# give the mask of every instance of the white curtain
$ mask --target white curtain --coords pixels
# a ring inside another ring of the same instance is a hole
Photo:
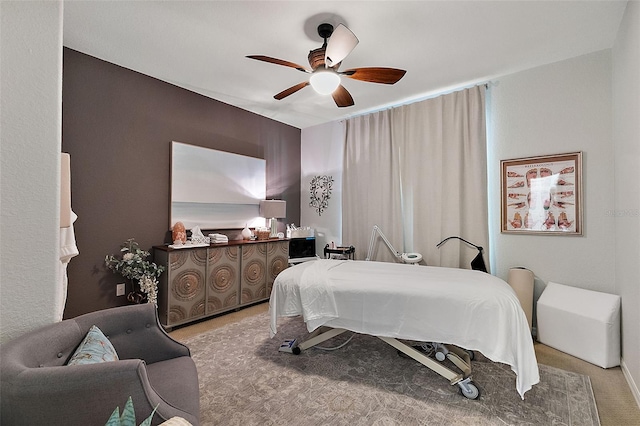
[[[446,237],[459,236],[485,248],[485,259],[488,259],[488,223],[486,159],[485,86],[478,86],[424,101],[348,120],[345,148],[343,206],[343,243],[355,245],[357,259],[365,259],[373,226],[377,224],[398,252],[421,252],[427,265],[470,268],[470,261],[479,253],[476,249],[458,240],[450,240],[439,249],[435,246]],[[391,253],[378,238],[374,260],[393,260]]]
[[[356,249],[356,259],[364,259],[367,253],[370,234],[374,225],[380,225],[388,239],[394,244],[402,240],[402,217],[399,166],[398,152],[392,143],[391,116],[387,110],[347,120],[343,180],[343,245],[353,245]],[[393,257],[387,248],[379,249],[376,244],[376,256],[371,257],[377,260],[392,260]],[[394,248],[402,251],[402,246]]]

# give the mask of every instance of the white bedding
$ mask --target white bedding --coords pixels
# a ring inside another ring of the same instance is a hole
[[[517,375],[516,388],[521,396],[539,381],[539,372],[527,319],[513,290],[505,281],[486,273],[471,270],[380,262],[321,259],[299,264],[281,272],[276,278],[270,298],[271,336],[277,334],[277,317],[302,315],[310,332],[323,325],[335,328],[343,328],[359,333],[410,340],[445,343],[480,352],[493,361],[508,364]]]

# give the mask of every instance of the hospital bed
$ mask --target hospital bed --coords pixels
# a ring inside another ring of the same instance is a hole
[[[507,283],[487,273],[471,270],[392,263],[345,260],[318,259],[291,267],[280,273],[274,283],[269,304],[271,338],[276,335],[278,317],[302,316],[311,335],[308,339],[294,348],[294,353],[307,349],[347,331],[375,336],[449,380],[451,385],[457,385],[464,396],[471,399],[478,398],[479,390],[471,380],[471,355],[477,350],[492,361],[508,364],[516,374],[516,389],[521,397],[539,381],[539,372],[527,319],[514,292]],[[434,342],[431,347],[436,350],[435,360],[405,341],[422,342]],[[447,358],[460,372],[453,370],[442,363]]]

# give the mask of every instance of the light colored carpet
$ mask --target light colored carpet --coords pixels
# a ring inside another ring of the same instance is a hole
[[[304,338],[306,330],[301,318],[281,319],[277,338],[270,339],[268,335],[268,315],[261,313],[182,340],[190,347],[198,368],[201,391],[201,424],[206,425],[253,425],[286,424],[313,425],[404,425],[409,424],[444,425],[600,425],[589,377],[540,364],[541,382],[526,394],[525,402],[521,400],[514,386],[515,376],[506,365],[493,363],[478,353],[473,365],[473,380],[483,393],[478,400],[469,400],[458,394],[458,387],[449,385],[445,379],[410,359],[399,357],[396,350],[374,337],[357,334],[348,345],[336,351],[308,350],[297,356],[277,351],[284,338]],[[327,342],[323,346],[337,345],[348,336],[344,335]]]

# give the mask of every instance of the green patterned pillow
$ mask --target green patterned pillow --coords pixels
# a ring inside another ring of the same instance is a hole
[[[118,356],[114,348],[108,339],[97,326],[93,325],[90,329],[86,336],[69,361],[67,365],[75,365],[90,364],[104,362],[115,361],[119,360]]]
[[[119,407],[116,407],[111,416],[108,420],[105,426],[136,426],[135,410],[133,404],[131,395],[129,396],[122,413],[122,415],[119,414]],[[141,423],[140,422],[140,426],[151,426],[153,417],[158,407],[158,404],[152,412],[150,416]],[[191,425],[188,422],[182,425]],[[162,423],[163,425],[166,423]]]

